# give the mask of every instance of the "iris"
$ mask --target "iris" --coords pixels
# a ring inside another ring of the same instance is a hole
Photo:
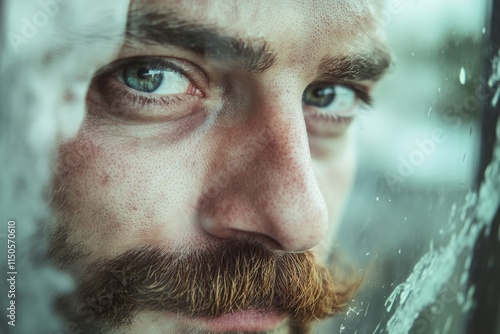
[[[142,92],[151,93],[158,89],[162,83],[164,78],[164,70],[156,67],[150,66],[152,64],[136,63],[134,64],[130,64],[125,66],[123,70],[123,79],[126,85],[130,86],[129,87]]]
[[[303,102],[310,105],[323,108],[328,106],[335,100],[336,94],[335,86],[331,85],[332,84],[328,85],[317,85],[311,86],[306,89],[303,94]]]

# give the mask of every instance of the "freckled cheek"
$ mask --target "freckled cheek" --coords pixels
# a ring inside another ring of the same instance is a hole
[[[135,148],[128,145],[111,145],[107,143],[100,144],[94,141],[89,146],[98,148],[94,156],[77,156],[72,166],[76,168],[66,168],[58,177],[60,190],[55,201],[66,202],[61,207],[70,218],[62,223],[70,223],[76,239],[83,242],[96,253],[112,255],[116,251],[138,246],[158,244],[165,246],[174,239],[178,242],[182,239],[181,232],[187,233],[190,220],[190,209],[195,208],[196,192],[197,188],[193,177],[187,176],[196,173],[191,164],[191,169],[186,168],[186,160],[177,153],[158,152],[144,147]],[[61,146],[61,156],[75,152],[75,143]]]
[[[105,243],[109,246],[113,243],[116,236],[122,234],[125,227],[120,216],[115,214],[116,209],[122,209],[116,199],[117,192],[114,186],[124,178],[119,174],[120,168],[117,163],[112,163],[105,147],[98,142],[87,137],[81,135],[74,140],[64,144],[60,147],[55,180],[53,185],[55,210],[60,218],[58,223],[67,225],[71,230],[75,242],[83,242],[93,246]]]

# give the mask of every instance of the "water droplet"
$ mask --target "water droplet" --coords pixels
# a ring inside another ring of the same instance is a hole
[[[484,35],[486,32],[486,27],[483,27],[482,32]]]
[[[401,254],[401,249],[399,249],[398,252],[398,254]]]
[[[379,197],[377,195],[376,199],[377,203],[379,201]]]
[[[433,107],[432,106],[429,108],[428,115],[429,117],[432,110]]]
[[[370,252],[368,252],[367,251],[366,256],[369,256],[370,254]]]
[[[461,84],[464,85],[466,81],[466,73],[464,67],[461,67],[459,78]]]

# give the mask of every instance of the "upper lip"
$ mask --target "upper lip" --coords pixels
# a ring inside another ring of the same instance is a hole
[[[223,315],[219,317],[211,319],[209,318],[197,318],[195,321],[198,325],[208,330],[221,332],[240,331],[250,332],[254,331],[259,332],[267,331],[275,329],[282,325],[286,317],[276,312],[264,312],[256,310],[247,310],[245,311],[240,311]]]

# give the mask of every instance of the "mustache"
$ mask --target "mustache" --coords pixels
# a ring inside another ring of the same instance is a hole
[[[149,247],[129,251],[111,260],[102,260],[89,267],[93,270],[92,274],[86,276],[79,285],[78,300],[98,302],[97,318],[113,328],[130,324],[136,314],[143,311],[165,311],[191,317],[204,317],[213,318],[236,311],[257,310],[264,312],[278,312],[287,316],[292,324],[303,324],[333,316],[343,311],[359,286],[359,279],[335,280],[333,272],[319,262],[313,252],[297,253],[280,253],[274,252],[258,244],[249,242],[231,242],[204,250],[198,250],[187,254],[179,252],[166,252],[160,248]]]

